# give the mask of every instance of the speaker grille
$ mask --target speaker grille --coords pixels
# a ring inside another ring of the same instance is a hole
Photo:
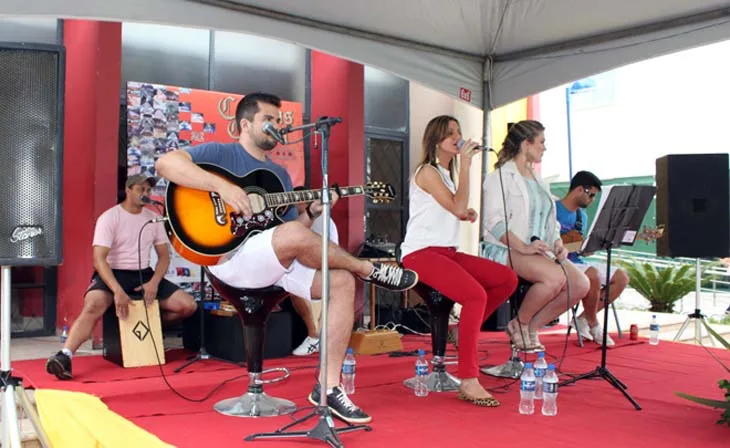
[[[60,234],[62,149],[61,138],[61,116],[59,106],[60,69],[62,55],[59,50],[53,51],[0,48],[0,146],[0,244],[0,265],[38,265],[59,264],[61,260]]]

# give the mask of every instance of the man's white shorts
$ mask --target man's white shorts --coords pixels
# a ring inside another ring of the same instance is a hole
[[[290,293],[307,300],[311,300],[311,289],[316,270],[300,263],[296,260],[287,268],[281,265],[273,249],[272,238],[275,227],[250,237],[243,246],[228,260],[222,264],[210,267],[211,273],[224,282],[234,287],[252,289],[263,288],[273,285],[278,286]],[[331,240],[337,243],[337,235],[331,233]],[[313,230],[318,230],[315,225]]]
[[[584,262],[582,263],[575,263],[574,265],[579,271],[584,272],[590,268],[594,268],[598,272],[600,281],[602,286],[605,286],[606,282],[607,266],[605,262]],[[614,264],[611,270],[611,280],[613,276],[618,268]]]

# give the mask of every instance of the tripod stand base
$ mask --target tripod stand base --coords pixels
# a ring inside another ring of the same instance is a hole
[[[503,378],[509,378],[516,379],[520,377],[524,368],[524,363],[519,356],[513,356],[505,364],[479,369],[483,374]]]
[[[606,367],[598,366],[595,370],[582,374],[563,382],[559,383],[560,388],[561,387],[572,384],[580,380],[595,378],[602,378],[608,382],[622,393],[632,404],[636,410],[642,410],[641,406],[636,402],[626,390],[628,387],[612,374]]]
[[[43,429],[38,415],[19,379],[14,377],[9,376],[9,372],[2,372],[3,393],[2,402],[2,446],[15,447],[21,447],[21,442],[17,412],[18,403],[26,415],[30,419],[41,446],[45,448],[50,448],[51,445]]]
[[[461,381],[457,378],[445,371],[437,372],[439,371],[433,371],[426,377],[426,385],[429,392],[449,392],[458,391]],[[403,381],[403,384],[410,389],[415,389],[417,382],[416,376]]]
[[[239,363],[232,361],[216,357],[209,354],[205,349],[201,349],[199,353],[189,358],[187,362],[182,365],[174,370],[174,373],[178,373],[196,362],[206,360],[215,360],[221,362],[230,363],[239,366],[243,367],[245,363]]]
[[[248,392],[242,396],[223,400],[214,405],[214,409],[218,412],[225,415],[239,417],[270,417],[290,414],[296,411],[296,406],[292,401],[268,396],[263,392]]]
[[[684,332],[691,322],[694,322],[695,330],[694,343],[700,345],[701,345],[702,335],[702,326],[706,324],[706,316],[702,313],[700,309],[696,309],[693,313],[689,314],[678,331],[673,340],[674,342],[678,342]],[[715,345],[715,340],[708,332],[707,334],[713,346]]]
[[[371,431],[371,427],[367,425],[353,425],[345,422],[348,426],[341,428],[335,428],[333,419],[329,408],[320,406],[316,406],[313,412],[271,433],[258,433],[247,436],[244,440],[249,441],[260,439],[308,438],[322,441],[326,443],[330,446],[339,448],[344,446],[337,435],[340,434],[362,430]],[[311,418],[317,418],[317,423],[315,427],[307,431],[298,431],[286,432],[286,430]]]

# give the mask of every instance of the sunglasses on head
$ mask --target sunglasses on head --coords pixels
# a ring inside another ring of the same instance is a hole
[[[595,198],[596,194],[597,193],[592,193],[589,188],[584,188],[584,191],[591,199]]]

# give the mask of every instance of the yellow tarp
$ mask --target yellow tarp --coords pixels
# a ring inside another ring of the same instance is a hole
[[[35,399],[42,425],[47,436],[53,448],[116,448],[139,447],[164,448],[171,447],[152,434],[140,428],[124,418],[113,412],[98,398],[84,393],[45,389],[35,390]]]

